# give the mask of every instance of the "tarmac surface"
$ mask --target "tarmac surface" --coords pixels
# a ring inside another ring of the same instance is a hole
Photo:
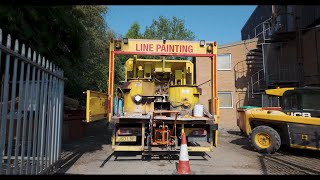
[[[255,152],[249,145],[248,139],[240,135],[239,129],[225,129],[221,128],[219,131],[219,138],[218,147],[213,148],[213,152],[201,153],[189,153],[190,166],[193,174],[243,174],[279,174],[283,175],[292,174],[320,174],[320,155],[319,151],[293,149],[282,147],[279,152],[271,155],[266,155]],[[179,155],[165,156],[155,156],[146,159],[142,157],[141,153],[129,152],[112,152],[110,140],[110,131],[104,122],[98,122],[91,125],[87,132],[86,136],[72,143],[63,145],[61,168],[55,173],[60,174],[114,174],[118,175],[127,174],[173,174],[177,167],[179,160]]]

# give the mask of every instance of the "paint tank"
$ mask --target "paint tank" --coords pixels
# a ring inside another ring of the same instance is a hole
[[[171,104],[173,110],[177,110],[181,111],[184,110],[188,110],[187,114],[191,115],[192,113],[191,109],[192,110],[195,104],[197,104],[199,101],[199,92],[195,86],[173,86],[169,87],[169,100]]]
[[[151,111],[154,109],[154,103],[152,102],[147,102],[147,103],[143,101],[142,103],[135,103],[133,97],[137,95],[139,95],[143,97],[146,96],[154,96],[155,88],[155,83],[150,81],[134,80],[130,80],[126,85],[126,86],[121,88],[124,90],[123,107],[124,111],[123,113],[127,115],[134,114],[138,114]]]

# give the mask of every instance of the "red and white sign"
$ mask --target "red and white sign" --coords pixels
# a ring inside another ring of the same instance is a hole
[[[157,44],[149,43],[151,44],[145,43],[141,44],[136,44],[135,49],[135,51],[140,52],[149,52],[166,53],[193,53],[193,45],[185,45],[163,44]]]

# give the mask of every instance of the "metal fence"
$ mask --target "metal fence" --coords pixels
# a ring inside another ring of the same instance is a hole
[[[14,46],[12,46],[10,34],[7,37],[5,46],[2,42],[3,38],[1,28],[0,30],[0,72],[1,76],[0,103],[0,115],[1,119],[0,128],[0,174],[38,174],[45,173],[54,166],[60,158],[63,111],[63,96],[64,90],[63,71],[36,52],[31,52],[30,48],[26,49],[23,43],[20,49],[18,40],[15,40]]]

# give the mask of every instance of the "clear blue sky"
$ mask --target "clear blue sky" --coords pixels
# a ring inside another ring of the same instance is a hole
[[[109,27],[117,33],[124,36],[130,27],[132,23],[137,22],[141,25],[141,31],[144,31],[146,26],[151,25],[153,19],[156,19],[160,16],[164,16],[171,19],[174,15],[175,16],[185,21],[186,28],[194,32],[196,36],[196,40],[216,41],[220,44],[232,43],[241,40],[241,29],[256,7],[255,5],[250,6],[238,5],[234,5],[220,6],[216,5],[202,6],[199,5],[195,6],[184,6],[180,5],[170,6],[161,5],[161,6],[144,5],[144,6],[133,5],[127,6],[122,5],[118,6],[108,6],[109,10],[105,18],[106,21]]]

